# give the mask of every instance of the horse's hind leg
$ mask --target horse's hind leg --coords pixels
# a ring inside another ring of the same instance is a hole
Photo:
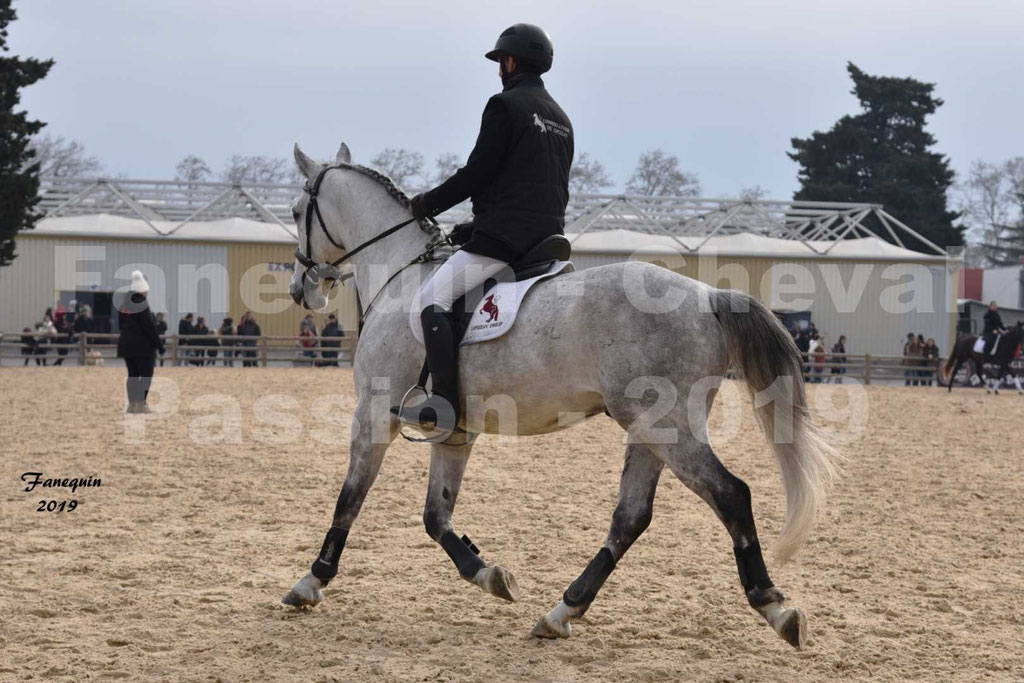
[[[479,555],[479,551],[467,536],[460,537],[455,533],[452,523],[452,515],[470,454],[474,435],[470,435],[464,445],[436,444],[432,445],[428,492],[423,517],[426,530],[429,536],[440,544],[456,566],[462,578],[478,586],[486,592],[510,602],[516,602],[522,594],[511,572],[498,565],[486,565]]]
[[[758,540],[752,511],[750,489],[745,483],[727,470],[707,443],[690,437],[689,440],[678,444],[656,444],[651,446],[652,451],[663,458],[674,474],[691,490],[706,501],[725,526],[731,537],[741,584],[750,605],[761,614],[781,637],[794,647],[803,647],[806,637],[806,622],[803,613],[797,609],[787,609],[783,607],[784,596],[774,585],[769,577]]]
[[[362,505],[379,472],[387,449],[391,442],[390,438],[379,444],[371,437],[371,428],[355,429],[359,420],[359,410],[353,422],[353,434],[357,434],[351,442],[349,469],[341,492],[337,500],[331,527],[327,533],[320,552],[307,574],[297,582],[282,600],[282,604],[298,607],[313,607],[323,599],[322,590],[337,573],[341,554],[351,527],[358,515]],[[394,429],[389,437],[394,438]],[[370,424],[367,419],[363,424]]]
[[[621,476],[619,499],[605,544],[581,575],[566,590],[560,603],[539,621],[532,631],[532,635],[547,638],[568,637],[571,632],[570,621],[580,617],[585,613],[617,563],[635,541],[647,528],[651,521],[655,491],[664,463],[652,454],[645,445],[632,444],[627,447],[624,468]]]

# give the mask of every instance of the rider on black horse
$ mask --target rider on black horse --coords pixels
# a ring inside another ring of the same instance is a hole
[[[984,329],[983,333],[984,343],[983,352],[985,356],[989,355],[992,351],[996,340],[999,336],[1006,333],[1007,331],[1001,319],[996,301],[991,301],[989,309],[984,316]]]
[[[457,231],[453,238],[465,245],[442,265],[424,285],[419,294],[424,343],[432,382],[432,396],[419,405],[391,410],[405,423],[452,432],[459,421],[458,344],[452,307],[460,297],[499,273],[545,238],[563,234],[569,175],[574,149],[572,125],[568,117],[546,89],[540,76],[551,68],[554,54],[550,38],[540,27],[518,23],[503,32],[486,58],[498,62],[503,91],[490,98],[484,110],[479,135],[465,166],[439,186],[412,199],[413,214],[418,218],[437,215],[471,196],[474,216],[471,228]]]

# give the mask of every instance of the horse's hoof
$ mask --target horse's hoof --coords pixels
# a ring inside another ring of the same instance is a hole
[[[281,601],[284,605],[298,608],[309,607],[314,607],[323,600],[323,593],[320,586],[320,581],[308,573],[303,579],[296,583]]]
[[[785,611],[782,616],[776,630],[780,637],[795,648],[801,649],[805,646],[807,633],[806,617],[800,609],[794,608]]]
[[[571,624],[567,622],[561,623],[550,620],[548,616],[543,616],[531,631],[531,635],[538,638],[552,639],[561,638],[568,638],[571,634],[572,629]]]
[[[516,602],[520,600],[521,596],[521,590],[512,573],[503,567],[495,565],[489,567],[485,567],[483,571],[488,572],[483,578],[481,586],[484,590],[490,594],[510,602]]]

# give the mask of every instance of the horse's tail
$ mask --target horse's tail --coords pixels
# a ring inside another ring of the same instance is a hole
[[[759,422],[779,464],[787,500],[785,520],[775,550],[779,562],[786,562],[796,554],[809,535],[833,478],[838,472],[839,453],[827,442],[812,421],[806,401],[801,355],[790,335],[771,311],[757,299],[735,291],[711,289],[709,293],[715,313],[725,332],[731,362],[741,369],[752,397]]]

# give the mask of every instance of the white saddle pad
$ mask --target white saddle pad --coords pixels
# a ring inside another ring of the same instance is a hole
[[[977,353],[984,353],[984,337],[979,335],[972,350]],[[992,348],[990,351],[990,356],[994,356],[998,349],[1002,334],[997,334]]]
[[[461,344],[465,345],[486,341],[502,336],[513,326],[521,303],[532,286],[541,280],[566,272],[575,271],[573,264],[567,261],[558,261],[545,273],[529,279],[517,282],[500,282],[486,291],[474,307],[473,314]],[[419,310],[410,310],[410,326],[417,341],[423,343],[422,329]]]

